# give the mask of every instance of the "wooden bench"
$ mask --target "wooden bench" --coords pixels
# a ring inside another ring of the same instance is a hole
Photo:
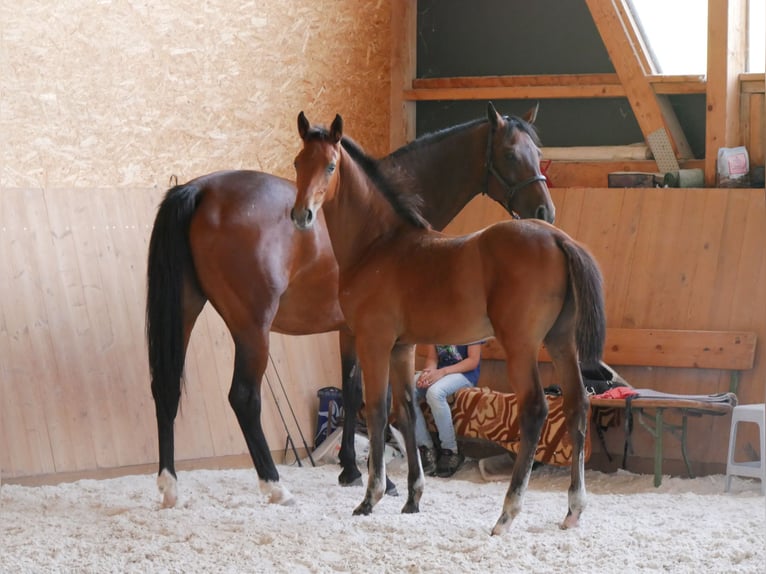
[[[752,332],[736,331],[708,331],[608,328],[603,361],[612,366],[661,367],[728,370],[730,377],[729,392],[734,394],[735,405],[741,372],[753,368],[756,344],[756,334]],[[719,416],[732,412],[733,404],[724,402],[706,402],[699,399],[699,395],[675,395],[671,398],[651,397],[643,398],[639,396],[631,399],[591,399],[591,406],[595,408],[613,408],[626,409],[626,423],[635,412],[639,417],[639,423],[650,432],[654,440],[654,485],[659,486],[662,480],[663,440],[664,431],[668,431],[679,439],[683,459],[690,477],[694,476],[688,459],[686,443],[688,417],[708,415]],[[504,351],[492,338],[482,348],[482,360],[505,360]],[[677,412],[681,417],[681,424],[671,424],[663,419],[665,411]],[[643,414],[647,410],[654,410],[653,422],[646,421]],[[543,362],[550,362],[550,358],[542,348],[538,359]],[[626,431],[626,457],[631,433]]]

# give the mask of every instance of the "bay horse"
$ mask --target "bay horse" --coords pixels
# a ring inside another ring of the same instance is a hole
[[[151,234],[148,258],[146,319],[149,367],[158,428],[159,454],[158,482],[164,507],[174,507],[177,497],[173,427],[179,404],[184,363],[192,329],[207,300],[223,318],[235,344],[235,362],[229,397],[264,492],[272,503],[290,503],[292,496],[281,484],[262,429],[260,387],[269,357],[269,331],[292,335],[340,331],[343,401],[346,413],[340,455],[340,485],[362,484],[354,449],[356,415],[363,400],[352,335],[346,327],[337,296],[338,271],[327,232],[321,218],[311,230],[298,234],[288,216],[296,194],[293,182],[257,171],[226,171],[208,174],[169,189],[159,207]],[[489,102],[486,117],[419,138],[381,160],[382,167],[409,179],[423,200],[422,213],[436,229],[441,229],[475,196],[483,193],[502,204],[508,212],[520,217],[541,217],[552,220],[555,214],[541,170],[533,123],[538,109],[533,107],[523,119],[502,117]]]
[[[379,164],[343,134],[343,119],[337,114],[329,129],[310,125],[302,111],[298,117],[298,131],[304,145],[295,160],[297,195],[290,215],[297,229],[309,232],[322,209],[339,268],[339,302],[347,323],[353,333],[363,379],[370,448],[368,482],[365,496],[353,514],[369,514],[382,496],[386,477],[383,456],[385,426],[388,414],[386,399],[390,380],[396,415],[403,431],[408,463],[408,495],[402,513],[417,513],[425,482],[414,435],[414,348],[416,344],[468,344],[493,336],[505,350],[508,380],[518,399],[521,442],[501,514],[491,533],[502,534],[519,513],[547,409],[537,364],[538,353],[543,342],[551,356],[563,395],[567,425],[574,447],[567,513],[561,528],[575,527],[585,505],[584,444],[587,428],[588,398],[581,376],[578,358],[588,365],[598,364],[602,355],[606,329],[602,277],[596,261],[583,246],[547,222],[535,220],[501,222],[466,236],[451,237],[435,231],[380,168]]]

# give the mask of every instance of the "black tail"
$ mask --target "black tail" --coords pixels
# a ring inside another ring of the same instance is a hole
[[[195,185],[186,184],[169,189],[159,207],[152,232],[149,246],[147,275],[146,330],[152,393],[158,409],[169,409],[173,412],[166,412],[171,422],[175,417],[175,411],[180,395],[184,361],[183,307],[182,292],[185,279],[196,285],[188,236],[189,223],[198,203],[200,189]]]
[[[606,336],[606,316],[602,277],[598,264],[590,253],[583,247],[562,234],[557,236],[557,244],[567,256],[570,280],[575,300],[576,314],[576,344],[578,349],[579,359],[582,365],[597,365],[602,359]]]

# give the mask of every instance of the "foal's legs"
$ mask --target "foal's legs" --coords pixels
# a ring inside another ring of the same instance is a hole
[[[552,358],[558,381],[562,389],[565,416],[572,445],[571,481],[568,493],[568,510],[567,515],[560,527],[564,529],[577,526],[579,518],[586,505],[586,493],[584,475],[584,448],[588,424],[588,411],[589,401],[582,380],[576,352],[571,344],[556,344],[546,340],[546,346]]]
[[[339,332],[342,367],[342,384],[344,415],[339,461],[342,467],[338,480],[341,486],[362,486],[361,474],[356,462],[355,439],[357,418],[362,402],[362,378],[361,369],[358,363],[353,336],[346,329]],[[396,496],[397,492],[396,485],[386,476],[386,494]]]
[[[261,424],[261,400],[260,389],[268,358],[268,327],[251,327],[248,332],[235,334],[235,362],[232,383],[229,394],[229,401],[235,413],[260,480],[260,487],[271,503],[288,505],[294,502],[291,493],[279,483],[279,476],[271,455]],[[269,322],[259,322],[259,325],[271,325]]]
[[[366,493],[363,500],[354,511],[353,515],[367,515],[371,513],[374,506],[382,497],[385,491],[386,477],[384,460],[385,430],[388,418],[388,391],[390,346],[369,345],[357,334],[357,347],[363,374],[365,402],[365,409],[370,447],[368,462],[368,480]]]
[[[408,469],[408,498],[402,510],[403,513],[419,513],[419,502],[423,492],[424,478],[415,436],[414,373],[414,353],[415,347],[411,345],[395,345],[392,351],[390,363],[390,382],[394,395],[394,403],[397,408],[397,418],[402,427],[407,455]]]
[[[493,535],[500,534],[507,530],[513,520],[521,510],[522,500],[527,488],[535,454],[543,424],[547,415],[547,404],[541,384],[537,367],[537,350],[513,348],[518,342],[512,338],[501,341],[506,354],[507,370],[510,383],[517,396],[521,438],[520,449],[513,468],[509,489],[506,494],[502,512],[492,531]]]

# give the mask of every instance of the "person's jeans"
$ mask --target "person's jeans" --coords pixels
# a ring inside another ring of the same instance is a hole
[[[459,389],[473,385],[461,372],[445,376],[426,389],[416,388],[415,412],[416,416],[415,433],[417,445],[433,448],[433,441],[428,429],[420,404],[424,396],[431,410],[442,448],[457,452],[457,442],[450,409],[447,399]],[[416,380],[420,374],[416,372]]]

